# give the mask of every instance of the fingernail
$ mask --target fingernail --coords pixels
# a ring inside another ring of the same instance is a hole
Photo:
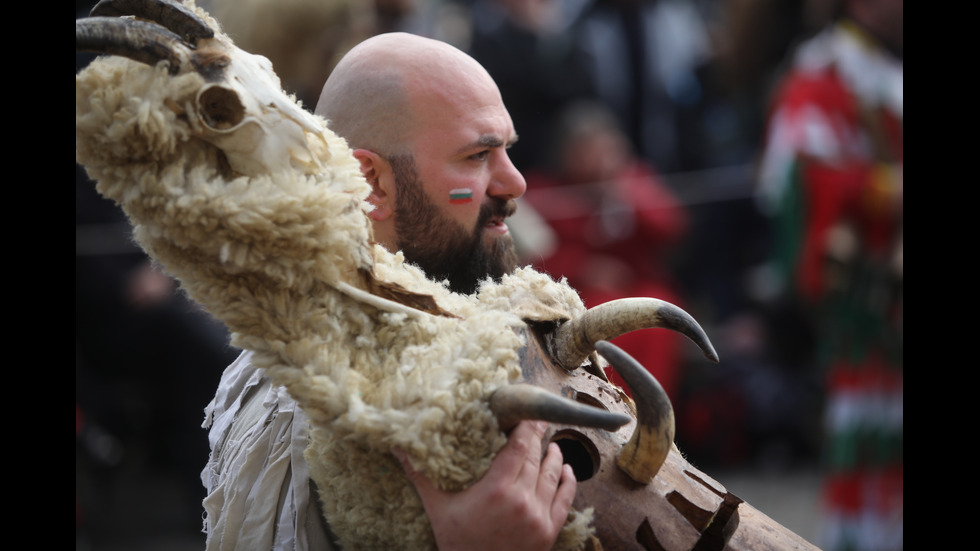
[[[403,465],[406,465],[406,455],[402,449],[398,448],[393,448],[391,451],[392,455]]]

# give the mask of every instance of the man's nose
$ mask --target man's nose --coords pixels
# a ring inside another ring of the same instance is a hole
[[[526,181],[524,177],[505,153],[500,159],[493,173],[493,178],[488,189],[488,195],[507,200],[519,198],[526,192]]]

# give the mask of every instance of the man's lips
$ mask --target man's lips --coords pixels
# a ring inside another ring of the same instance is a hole
[[[500,234],[505,234],[510,230],[502,217],[494,217],[487,221],[484,227],[487,231]]]
[[[513,200],[508,201],[501,201],[493,205],[494,208],[485,208],[482,214],[486,217],[486,221],[483,226],[485,230],[491,233],[502,235],[507,234],[509,230],[505,220],[516,212],[517,206]]]

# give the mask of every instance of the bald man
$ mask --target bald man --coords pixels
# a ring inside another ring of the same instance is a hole
[[[316,110],[337,134],[347,139],[370,187],[375,240],[391,251],[403,251],[407,260],[420,266],[431,278],[448,280],[453,291],[470,294],[486,276],[498,277],[515,269],[517,256],[505,219],[516,211],[514,202],[526,189],[525,180],[510,161],[506,149],[517,140],[512,120],[490,75],[470,56],[444,43],[402,32],[372,37],[352,49],[336,66],[324,86]],[[283,389],[274,387],[250,361],[251,353],[245,350],[226,370],[205,416],[212,452],[201,478],[209,493],[205,500],[207,549],[294,550],[334,549],[302,454],[307,442],[307,418]],[[479,482],[461,492],[443,492],[402,461],[420,496],[441,550],[545,550],[553,545],[570,509],[577,483],[556,445],[551,444],[541,460],[544,425],[525,421],[517,427]]]

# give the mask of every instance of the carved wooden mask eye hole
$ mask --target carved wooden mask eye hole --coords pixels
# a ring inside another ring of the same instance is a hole
[[[556,432],[552,438],[553,442],[557,443],[562,453],[564,462],[571,466],[578,482],[592,478],[598,471],[600,464],[600,456],[597,448],[584,434],[572,429],[566,429]]]

